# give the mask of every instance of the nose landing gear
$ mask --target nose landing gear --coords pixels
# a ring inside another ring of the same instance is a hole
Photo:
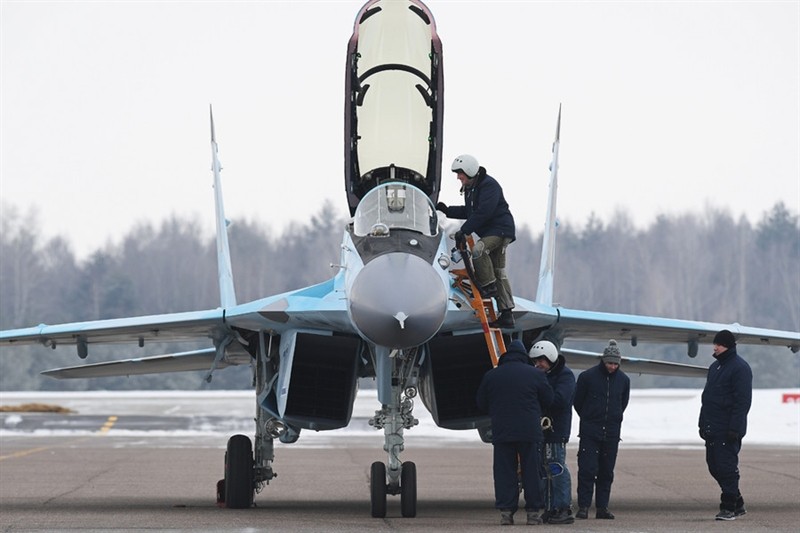
[[[413,404],[411,398],[416,395],[416,390],[410,386],[405,392],[405,397],[401,399],[400,387],[393,387],[397,399],[396,406],[386,405],[375,413],[375,417],[370,420],[370,424],[378,429],[384,429],[385,441],[384,449],[388,452],[388,466],[380,461],[372,463],[370,473],[371,515],[376,518],[385,518],[387,506],[386,500],[387,494],[401,495],[401,513],[403,517],[416,517],[417,508],[417,480],[415,463],[409,461],[401,463],[399,456],[404,447],[403,430],[413,427],[419,421],[412,416]]]
[[[381,462],[372,462],[370,473],[371,516],[377,518],[385,518],[387,509],[387,494],[400,494],[401,500],[401,513],[403,517],[416,517],[417,494],[416,471],[416,464],[409,461],[403,463],[401,467],[399,487],[387,482],[387,476],[386,465]]]

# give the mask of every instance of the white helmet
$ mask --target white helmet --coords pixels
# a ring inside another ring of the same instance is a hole
[[[545,357],[552,363],[556,363],[558,356],[558,352],[556,346],[550,341],[543,340],[538,342],[529,350],[529,355],[532,360],[541,357]]]
[[[479,169],[479,164],[477,159],[473,156],[465,154],[455,158],[450,169],[454,172],[462,171],[470,178],[474,178],[477,176]]]

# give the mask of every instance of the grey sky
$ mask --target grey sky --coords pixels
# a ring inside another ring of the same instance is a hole
[[[328,200],[344,214],[343,146],[344,72],[346,46],[360,2],[19,2],[1,1],[0,183],[3,205],[37,209],[44,235],[64,234],[81,255],[125,233],[139,220],[159,221],[173,213],[197,218],[211,235],[213,223],[208,114],[209,102],[214,106],[228,217],[259,220],[281,231],[289,220],[306,221]],[[754,221],[781,199],[796,214],[800,209],[800,2],[454,2],[429,0],[444,47],[445,91],[445,171],[455,154],[472,152],[503,185],[518,223],[539,232],[544,218],[550,151],[559,103],[563,104],[559,219],[583,224],[592,210],[607,222],[620,209],[642,228],[662,213],[699,213],[708,208],[723,208]],[[459,203],[457,180],[444,171],[442,201]]]

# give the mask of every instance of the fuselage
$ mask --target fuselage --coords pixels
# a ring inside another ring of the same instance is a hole
[[[426,194],[411,184],[391,181],[373,188],[359,203],[352,223],[348,227],[342,248],[348,313],[355,328],[364,339],[377,345],[393,349],[403,349],[421,345],[433,337],[444,323],[451,281],[446,239],[440,229],[435,208]]]
[[[375,0],[366,3],[357,14],[347,52],[345,95],[345,186],[353,222],[344,236],[342,264],[344,268],[348,315],[359,335],[371,344],[391,349],[404,349],[423,345],[438,332],[445,320],[450,289],[450,276],[439,257],[449,258],[434,206],[440,188],[443,102],[443,75],[441,61],[441,45],[433,18],[427,7],[417,0],[387,1]]]

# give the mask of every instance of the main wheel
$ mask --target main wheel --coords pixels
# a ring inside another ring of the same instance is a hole
[[[251,441],[246,435],[235,435],[229,439],[225,456],[225,472],[224,495],[226,507],[239,509],[252,507],[254,494],[254,464]]]
[[[403,517],[416,517],[417,492],[416,473],[416,465],[412,462],[403,462],[401,469],[401,478],[400,482],[401,494],[401,513]]]
[[[381,462],[375,462],[371,464],[370,479],[371,505],[371,516],[377,518],[383,518],[386,516],[387,500],[386,465]]]

